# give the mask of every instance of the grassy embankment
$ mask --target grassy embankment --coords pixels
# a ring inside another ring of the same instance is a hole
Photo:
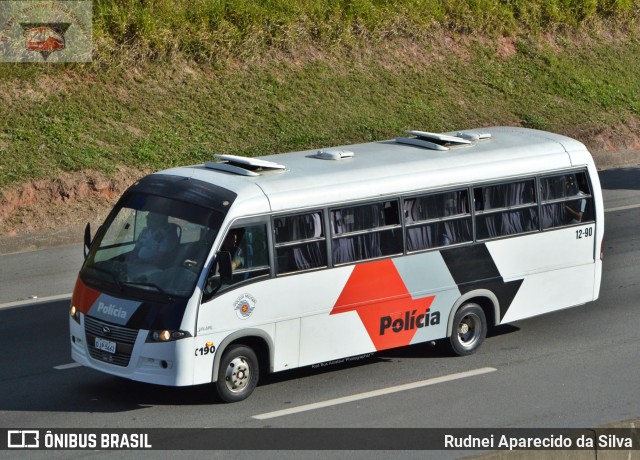
[[[89,64],[0,64],[0,190],[36,178],[55,178],[61,171],[98,170],[108,175],[121,165],[136,169],[158,169],[173,165],[201,162],[215,153],[254,155],[390,138],[409,128],[435,132],[497,124],[520,125],[565,133],[586,140],[602,132],[632,137],[637,134],[640,116],[639,28],[640,3],[632,0],[466,0],[374,0],[169,1],[99,0],[94,2],[94,62]]]

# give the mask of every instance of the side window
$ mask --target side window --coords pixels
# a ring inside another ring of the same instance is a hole
[[[405,211],[407,251],[410,252],[434,248],[454,244],[458,244],[472,241],[472,228],[468,194],[467,190],[455,191],[428,195],[404,200],[404,211]]]
[[[521,233],[538,231],[538,211],[535,193],[535,179],[528,179],[511,183],[485,186],[474,188],[474,201],[476,212],[476,235],[479,240],[506,236]]]
[[[387,256],[402,253],[402,235],[400,223],[399,206],[397,199],[387,201],[356,206],[339,208],[330,210],[330,214],[332,233],[332,256],[335,265]]]
[[[547,229],[593,221],[594,217],[593,208],[593,201],[586,174],[582,172],[543,177],[540,182],[540,192],[542,203],[542,212],[541,217],[543,229]]]
[[[276,264],[276,274],[284,274],[327,267],[327,258],[326,241],[321,211],[297,215],[274,218],[274,224]]]
[[[231,281],[223,284],[220,289],[226,289],[235,284],[254,278],[271,274],[270,272],[267,237],[267,230],[265,224],[258,224],[249,226],[235,227],[231,228],[226,235],[219,250],[229,252],[231,256],[232,273],[232,277]],[[216,284],[221,283],[216,272],[209,280],[210,287],[216,288]]]

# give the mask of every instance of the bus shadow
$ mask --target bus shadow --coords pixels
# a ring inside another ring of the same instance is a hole
[[[491,328],[487,334],[487,338],[491,338],[513,333],[521,330],[520,328],[511,324],[504,324]]]
[[[262,378],[259,386],[265,386],[297,379],[323,375],[329,373],[348,370],[377,363],[389,363],[402,359],[456,359],[457,357],[448,346],[448,339],[442,339],[437,341],[427,342],[373,353],[361,357],[341,359],[333,361],[268,375]],[[494,327],[487,333],[487,339],[517,332],[521,328],[508,324]]]

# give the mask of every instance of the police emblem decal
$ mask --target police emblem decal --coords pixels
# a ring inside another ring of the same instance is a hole
[[[238,297],[234,303],[234,309],[238,317],[243,320],[249,318],[252,314],[258,301],[254,297],[249,294],[245,293]]]

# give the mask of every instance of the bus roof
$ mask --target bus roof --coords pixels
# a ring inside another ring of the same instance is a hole
[[[328,204],[349,202],[389,195],[467,184],[475,182],[556,170],[572,166],[571,152],[584,155],[587,151],[583,144],[571,138],[543,131],[511,127],[494,127],[433,136],[442,136],[445,140],[450,136],[469,136],[473,134],[490,134],[491,137],[453,145],[447,150],[435,150],[392,140],[334,147],[326,150],[325,158],[337,158],[340,151],[345,152],[344,158],[332,160],[318,158],[318,149],[258,157],[262,165],[271,162],[279,168],[253,175],[243,175],[232,172],[234,168],[224,163],[225,171],[201,165],[170,169],[160,173],[190,177],[215,184],[237,193],[241,202],[258,198],[264,202],[265,195],[273,212],[323,206]],[[229,155],[221,159],[234,160]]]

